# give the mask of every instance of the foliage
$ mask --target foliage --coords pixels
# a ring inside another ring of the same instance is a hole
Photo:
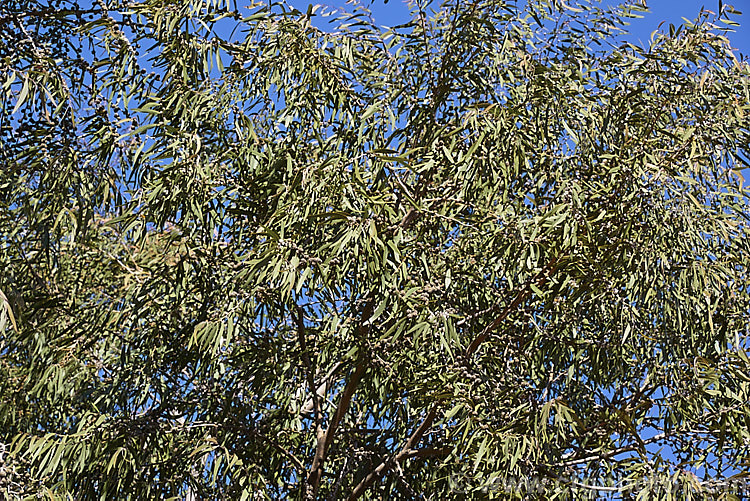
[[[646,48],[623,41],[626,21],[641,12],[640,2],[611,8],[592,2],[473,0],[414,6],[411,22],[389,30],[375,26],[362,6],[349,14],[263,3],[240,9],[222,0],[101,0],[84,7],[70,0],[5,0],[0,7],[0,292],[0,490],[7,498],[40,495],[64,499],[272,499],[541,497],[573,500],[605,483],[610,495],[689,499],[729,495],[733,475],[747,471],[750,452],[750,362],[747,355],[750,308],[749,194],[741,176],[750,139],[750,66],[736,59],[717,24],[733,24],[731,6],[655,36]]]

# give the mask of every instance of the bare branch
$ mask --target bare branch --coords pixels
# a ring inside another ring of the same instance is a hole
[[[304,324],[304,311],[301,306],[295,305],[296,311],[294,315],[297,326],[297,332],[301,350],[301,355],[306,371],[306,377],[313,404],[314,420],[315,424],[316,434],[319,435],[322,428],[321,415],[321,410],[320,401],[314,379],[314,373],[306,343],[306,336]]]
[[[395,457],[389,457],[382,462],[361,481],[353,490],[349,497],[349,501],[354,501],[360,497],[395,464],[399,463],[405,459],[412,457],[420,456],[420,452],[413,449],[425,433],[432,425],[437,414],[437,404],[434,404],[420,425],[409,438],[400,451]],[[424,451],[434,451],[437,449],[427,449]],[[429,453],[422,457],[429,457]]]
[[[535,282],[537,286],[543,285],[557,270],[556,264],[558,258],[553,258],[548,265],[543,268],[532,281],[529,282],[516,296],[494,321],[487,326],[472,342],[467,349],[465,355],[471,357],[486,340],[492,332],[498,328],[508,316],[518,308],[531,294],[531,284]]]
[[[339,403],[326,431],[318,430],[316,450],[307,480],[307,490],[306,497],[313,500],[317,495],[324,468],[324,464],[328,451],[336,433],[338,427],[349,407],[354,394],[367,368],[366,360],[363,352],[360,352],[355,370],[350,377],[341,395]],[[360,321],[359,334],[361,339],[365,337],[369,331],[367,322],[372,314],[373,308],[372,301],[368,301],[365,306]]]
[[[666,434],[659,434],[644,440],[636,446],[637,445],[630,445],[618,448],[602,453],[595,453],[584,457],[566,460],[555,465],[559,467],[566,467],[580,464],[584,464],[593,461],[599,461],[610,458],[623,453],[637,451],[642,448],[642,444],[645,445],[657,442],[666,438]]]

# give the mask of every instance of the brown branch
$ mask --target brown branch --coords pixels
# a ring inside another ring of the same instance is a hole
[[[306,377],[309,389],[312,395],[315,427],[317,437],[321,434],[322,427],[321,418],[321,410],[320,401],[314,379],[314,374],[312,365],[306,343],[306,339],[304,323],[304,312],[301,306],[295,304],[296,310],[295,321],[297,325],[297,332],[301,350],[301,356],[306,369]]]
[[[537,276],[524,287],[494,321],[485,327],[479,335],[474,339],[465,352],[467,358],[473,355],[478,349],[487,339],[491,333],[501,325],[507,317],[519,307],[531,294],[531,285],[533,282],[537,286],[543,285],[553,275],[556,270],[557,258],[553,258],[537,275]]]
[[[485,342],[491,332],[495,330],[530,294],[529,288],[525,288],[517,294],[516,298],[509,304],[493,322],[483,329],[482,333],[474,339],[466,351],[466,356],[469,357],[475,353],[481,344]]]
[[[407,441],[398,454],[385,459],[360,482],[353,490],[348,499],[354,501],[360,497],[393,466],[410,457],[428,457],[450,453],[450,449],[414,449],[414,445],[419,441],[432,424],[437,414],[437,402],[432,407],[423,421]],[[524,289],[519,292],[514,299],[493,322],[483,329],[482,333],[473,340],[466,352],[467,357],[473,355],[490,334],[494,330],[531,294],[531,284],[535,282],[537,286],[543,285],[556,270],[557,259],[553,258]]]
[[[348,501],[354,501],[363,495],[369,487],[373,485],[391,466],[393,458],[389,457],[381,463],[372,471],[356,486],[348,497]]]
[[[420,425],[413,433],[395,457],[389,457],[382,462],[361,481],[353,490],[348,499],[350,501],[354,501],[360,497],[395,464],[399,463],[405,459],[412,457],[421,456],[419,449],[414,451],[414,446],[419,442],[424,434],[432,425],[437,414],[437,404],[434,403],[428,414]],[[425,455],[422,457],[429,457],[429,452],[436,451],[443,451],[440,449],[424,449]],[[438,455],[437,453],[432,455]]]
[[[414,449],[407,452],[406,459],[417,457],[423,458],[438,457],[442,457],[447,456],[451,453],[453,449],[446,447],[442,448],[436,448]]]
[[[207,422],[191,423],[184,425],[184,429],[189,429],[199,427],[215,428],[219,430],[226,430],[227,428],[233,432],[244,433],[248,433],[252,436],[261,440],[288,458],[300,472],[305,472],[305,466],[299,458],[280,444],[274,439],[255,429],[248,428],[246,423],[238,421],[237,419],[230,419],[223,423],[211,423]]]
[[[329,447],[332,442],[338,426],[344,415],[347,411],[353,396],[366,369],[364,357],[360,356],[358,363],[343,392],[338,406],[334,415],[326,431],[320,430],[317,436],[317,446],[316,451],[307,481],[309,486],[312,490],[311,496],[314,498],[319,488],[323,472],[324,464]]]
[[[289,451],[284,448],[274,440],[255,430],[250,430],[250,433],[254,435],[265,442],[291,460],[291,461],[300,472],[304,471],[304,465],[293,453]]]
[[[642,450],[642,444],[630,445],[616,448],[606,452],[597,453],[593,453],[587,456],[577,458],[573,457],[565,459],[561,462],[554,465],[557,467],[568,467],[581,464],[585,464],[594,461],[602,461],[623,453]],[[643,445],[651,444],[659,441],[665,439],[667,435],[662,433],[641,441]]]
[[[407,441],[396,459],[399,460],[404,458],[408,451],[412,450],[425,433],[432,425],[437,413],[437,405],[435,402],[422,423]]]
[[[407,228],[419,217],[420,213],[416,208],[411,208],[407,213],[402,219],[399,225],[403,228]]]
[[[317,496],[324,469],[324,465],[328,451],[341,421],[348,410],[354,394],[367,368],[366,359],[362,351],[360,351],[355,369],[341,394],[341,398],[334,414],[325,432],[320,428],[317,433],[317,445],[316,450],[307,480],[307,486],[306,499],[313,499]],[[369,331],[366,324],[372,314],[373,308],[372,301],[368,301],[364,308],[359,329],[359,338],[363,340]]]

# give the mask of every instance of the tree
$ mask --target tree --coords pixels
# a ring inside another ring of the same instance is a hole
[[[9,0],[0,5],[0,163],[0,312],[0,491],[9,499],[42,493],[61,499],[197,498],[202,499],[352,499],[579,498],[586,494],[694,498],[727,496],[747,470],[750,453],[750,362],[747,357],[750,298],[749,194],[742,179],[750,142],[750,66],[734,56],[718,22],[732,26],[730,6],[654,36],[648,48],[623,41],[626,22],[644,8],[638,2],[610,8],[594,2],[474,0],[414,6],[411,22],[388,30],[375,26],[361,5],[347,15],[312,6],[306,14],[274,2],[239,9],[227,0],[100,0],[85,7],[69,0]],[[323,14],[335,19],[324,30],[317,22]]]

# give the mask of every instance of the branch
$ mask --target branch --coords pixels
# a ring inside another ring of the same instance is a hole
[[[447,456],[451,453],[453,449],[446,447],[442,448],[436,448],[414,449],[407,452],[406,459],[417,457],[423,458],[438,457],[442,457]]]
[[[434,404],[422,423],[412,435],[398,454],[394,457],[387,458],[365,477],[353,490],[348,499],[354,501],[360,497],[395,464],[399,463],[403,460],[412,457],[429,457],[433,455],[441,455],[445,453],[446,449],[433,449],[415,450],[414,446],[432,424],[437,414],[437,404]],[[543,285],[556,270],[557,258],[553,258],[522,291],[520,291],[514,299],[493,322],[483,329],[482,333],[473,340],[466,352],[467,357],[473,355],[490,334],[494,330],[531,294],[531,284],[535,282],[537,286]]]
[[[365,493],[367,489],[375,483],[391,466],[393,459],[389,457],[381,463],[372,471],[356,486],[348,497],[348,501],[355,501]]]
[[[250,428],[244,423],[240,423],[235,419],[223,424],[209,423],[192,423],[185,426],[185,429],[190,429],[196,427],[208,427],[222,430],[226,427],[230,427],[232,431],[243,433],[248,433],[252,436],[257,438],[266,443],[289,459],[300,472],[305,472],[305,467],[301,460],[294,455],[293,453],[286,449],[274,439],[255,429]]]
[[[332,380],[338,371],[345,365],[340,361],[333,365],[326,375],[317,383],[317,394],[319,399],[324,399],[332,383]],[[314,403],[312,398],[310,398],[305,400],[303,405],[300,410],[300,414],[308,415],[314,412]]]
[[[425,432],[431,427],[437,413],[437,405],[435,402],[422,423],[407,441],[396,459],[398,460],[403,459],[410,450],[412,450],[422,437]]]
[[[571,480],[570,481],[571,485],[580,488],[596,491],[609,492],[614,493],[629,489],[633,486],[612,487],[612,486],[591,485]]]
[[[469,357],[475,353],[481,344],[485,342],[491,332],[495,330],[530,294],[530,290],[526,288],[517,294],[516,298],[507,306],[495,320],[484,329],[481,334],[474,339],[466,351],[466,356]]]
[[[250,430],[250,433],[254,435],[265,442],[291,460],[294,465],[298,468],[298,471],[304,471],[304,466],[302,462],[291,452],[282,447],[282,446],[272,439],[259,432],[255,430]]]
[[[421,456],[421,451],[412,449],[431,426],[437,414],[437,404],[434,403],[428,414],[420,425],[409,438],[400,451],[395,457],[389,457],[382,462],[361,481],[353,490],[348,499],[350,501],[354,501],[360,497],[387,471],[394,465],[410,457]],[[428,452],[439,451],[443,451],[440,449],[425,449],[424,457],[430,456]]]
[[[349,407],[352,398],[367,368],[366,360],[361,350],[355,369],[341,394],[340,400],[333,417],[325,433],[322,428],[317,431],[317,445],[316,450],[307,480],[307,490],[306,495],[307,499],[314,499],[319,489],[327,454],[338,427]],[[372,301],[368,301],[364,308],[359,329],[359,339],[363,339],[370,330],[365,324],[372,314],[373,306]]]
[[[491,332],[498,328],[508,316],[520,306],[531,294],[531,284],[535,282],[537,286],[544,285],[546,282],[557,270],[556,266],[557,258],[553,258],[537,275],[537,276],[524,287],[494,321],[487,326],[482,331],[472,342],[467,349],[465,354],[467,358],[473,355],[478,349],[481,344],[485,342]]]
[[[306,340],[304,322],[304,312],[301,306],[295,304],[296,310],[296,314],[293,313],[297,327],[297,332],[301,350],[301,356],[307,372],[306,377],[309,389],[312,394],[315,427],[317,437],[321,434],[322,425],[321,420],[321,410],[320,401],[314,379],[313,370],[306,344]]]
[[[629,452],[637,451],[641,449],[640,444],[638,446],[634,445],[630,445],[617,448],[610,451],[591,455],[574,459],[569,459],[555,465],[557,467],[567,467],[579,464],[584,464],[593,461],[599,461],[613,457],[617,455]],[[641,441],[645,445],[650,444],[662,440],[666,438],[666,434],[662,433]]]

